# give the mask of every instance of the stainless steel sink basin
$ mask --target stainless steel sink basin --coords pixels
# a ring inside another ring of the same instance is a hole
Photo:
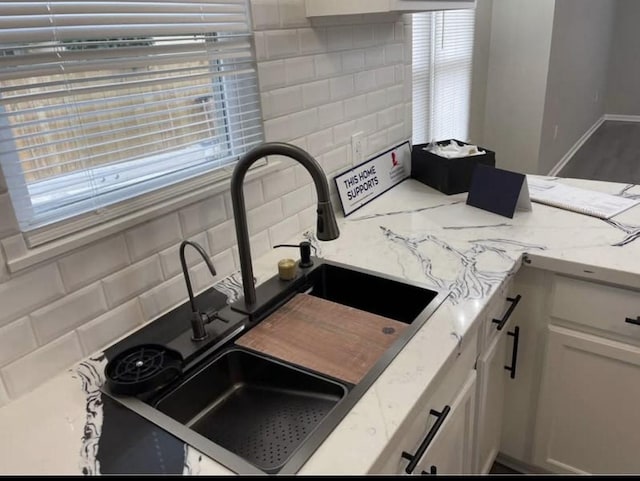
[[[222,447],[241,457],[267,473],[277,473],[338,403],[348,392],[344,385],[254,353],[236,348],[224,352],[196,372],[180,385],[163,396],[155,404],[156,409]]]
[[[182,336],[180,342],[169,343],[187,359],[183,376],[171,385],[150,395],[128,396],[115,395],[104,387],[103,392],[228,468],[240,474],[291,474],[297,472],[443,301],[447,294],[434,291],[423,285],[398,278],[313,257],[314,265],[301,270],[293,281],[282,281],[275,276],[256,288],[259,308],[248,314],[232,305],[221,309],[219,314],[234,337],[225,338],[224,344],[206,348],[199,345],[189,346],[190,336]],[[356,386],[234,345],[236,337],[257,324],[297,294],[302,292],[409,324]],[[122,346],[132,344],[125,339]]]

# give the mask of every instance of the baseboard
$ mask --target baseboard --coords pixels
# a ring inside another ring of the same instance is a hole
[[[568,163],[575,154],[590,137],[602,124],[605,120],[609,120],[605,114],[595,122],[578,140],[560,160],[548,173],[549,176],[556,176],[561,169]]]
[[[630,115],[610,114],[605,114],[604,116],[604,120],[615,121],[636,122],[640,122],[640,115]]]
[[[551,474],[550,472],[543,469],[537,468],[533,466],[523,462],[517,460],[505,454],[499,453],[497,456],[495,461],[500,464],[519,473],[526,474]]]

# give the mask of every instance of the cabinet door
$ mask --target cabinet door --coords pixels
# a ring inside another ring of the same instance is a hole
[[[432,473],[437,474],[470,474],[472,467],[472,458],[474,414],[474,397],[476,382],[476,372],[472,371],[460,392],[450,407],[449,413],[436,433],[413,473],[414,474]]]
[[[478,410],[476,438],[476,460],[473,472],[484,474],[489,472],[500,448],[504,396],[507,373],[504,368],[505,364],[508,337],[504,331],[500,336],[494,339],[489,348],[477,362],[478,380]]]
[[[556,473],[640,473],[640,457],[638,453],[640,442],[640,348],[567,329],[551,325],[549,329],[547,352],[543,372],[536,425],[533,456],[535,464]]]

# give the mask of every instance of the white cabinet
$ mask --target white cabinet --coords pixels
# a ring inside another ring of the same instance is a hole
[[[371,468],[369,474],[420,474],[424,471],[430,473],[433,465],[438,474],[468,474],[472,473],[475,410],[476,372],[473,368],[477,354],[477,336],[473,332],[466,335],[462,342],[461,348],[449,362],[447,369],[439,373],[417,402],[411,412],[390,440],[385,450]]]
[[[382,13],[394,12],[403,13],[407,13],[423,11],[474,8],[475,6],[475,0],[305,0],[306,12],[306,17],[314,17],[355,14]]]
[[[548,329],[548,342],[538,406],[533,455],[534,464],[555,473],[640,473],[640,458],[638,451],[640,444],[640,348],[623,343],[551,325]]]
[[[477,398],[478,408],[476,422],[476,436],[474,472],[485,474],[489,472],[500,449],[504,399],[505,395],[505,385],[511,371],[506,369],[514,370],[517,365],[517,348],[519,340],[519,326],[512,327],[511,313],[518,302],[514,300],[504,316],[505,323],[501,324],[492,324],[492,329],[497,334],[488,336],[490,343],[479,358],[477,364],[478,379]],[[492,322],[495,317],[490,313],[489,318],[484,322]]]

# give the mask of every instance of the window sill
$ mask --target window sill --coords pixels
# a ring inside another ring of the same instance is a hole
[[[163,199],[152,205],[98,225],[80,230],[71,234],[29,249],[24,233],[3,239],[1,243],[5,254],[8,271],[13,274],[40,263],[48,261],[81,247],[148,221],[165,214],[170,213],[188,205],[229,190],[230,186],[231,172],[221,178],[219,173],[213,172],[185,182],[179,186],[174,186],[161,190],[161,195]],[[282,161],[270,159],[267,164],[251,169],[246,176],[246,183],[274,172],[280,170]],[[180,194],[176,192],[185,192]]]

